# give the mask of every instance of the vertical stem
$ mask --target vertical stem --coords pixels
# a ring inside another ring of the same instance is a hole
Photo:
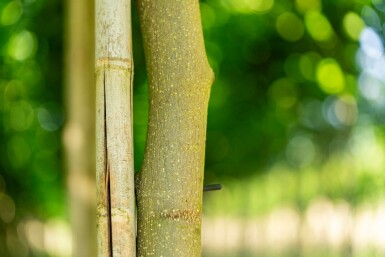
[[[94,77],[94,17],[93,0],[86,0],[82,1],[74,0],[68,0],[66,7],[67,14],[66,19],[66,88],[65,92],[66,110],[68,116],[64,134],[64,141],[66,149],[66,157],[68,174],[67,181],[69,196],[70,216],[73,235],[73,257],[94,257],[96,254],[96,222],[95,218],[96,202],[94,191],[95,187],[95,160],[94,156],[95,146],[95,100]]]
[[[213,73],[207,61],[203,39],[198,0],[150,0],[138,0],[139,11],[149,82],[149,96],[150,102],[148,130],[144,161],[137,186],[138,208],[138,256],[196,257],[201,256],[201,222],[203,175],[205,150],[207,109],[211,85],[214,78]]]
[[[96,81],[96,103],[97,107],[96,126],[97,147],[96,151],[97,161],[97,214],[98,236],[98,257],[118,257],[135,256],[136,249],[135,242],[135,207],[134,184],[132,122],[132,90],[133,68],[131,34],[131,11],[130,0],[96,0],[96,59],[95,63]]]

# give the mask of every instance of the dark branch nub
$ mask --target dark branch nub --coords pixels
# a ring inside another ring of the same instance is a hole
[[[220,190],[222,188],[221,184],[214,184],[210,185],[207,185],[203,187],[203,191],[209,191]]]

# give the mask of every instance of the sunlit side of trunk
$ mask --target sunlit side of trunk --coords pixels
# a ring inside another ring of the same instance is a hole
[[[138,0],[138,4],[148,75],[150,105],[148,130],[144,161],[142,169],[139,174],[137,189],[138,205],[138,256],[197,257],[201,256],[201,227],[202,195],[206,132],[207,112],[210,91],[214,76],[208,63],[204,47],[199,8],[199,1],[195,0]]]

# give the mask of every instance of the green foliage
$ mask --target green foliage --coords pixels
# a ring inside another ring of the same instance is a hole
[[[14,232],[31,217],[46,219],[53,216],[64,216],[66,208],[64,204],[65,195],[63,168],[60,133],[64,118],[62,102],[62,47],[62,7],[60,1],[1,1],[0,8],[0,120],[0,178],[1,182],[0,193],[0,255],[5,257],[12,256],[27,256],[29,251],[25,241],[20,240]]]
[[[333,199],[345,199],[353,205],[368,201],[374,201],[384,196],[384,133],[382,129],[385,122],[384,78],[379,75],[384,67],[382,62],[376,63],[364,54],[373,53],[383,55],[384,21],[384,6],[382,1],[356,0],[295,0],[205,0],[200,3],[207,55],[217,77],[211,95],[208,120],[205,181],[210,182],[221,182],[225,187],[218,197],[214,194],[205,196],[205,212],[212,215],[223,212],[249,216],[268,212],[284,202],[304,209],[316,196],[323,195]],[[23,240],[18,239],[16,229],[33,217],[40,220],[66,215],[64,174],[61,139],[61,131],[65,118],[63,103],[63,6],[60,0],[5,0],[0,3],[0,256],[46,256],[29,250]],[[148,105],[147,86],[142,45],[137,14],[134,6],[133,27],[135,69],[134,108],[135,168],[140,169],[146,135]],[[375,46],[366,44],[363,29],[370,40]],[[368,68],[366,60],[377,65]],[[219,198],[232,199],[221,202]]]

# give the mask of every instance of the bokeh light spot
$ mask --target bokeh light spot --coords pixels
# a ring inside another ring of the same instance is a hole
[[[67,256],[71,256],[72,251],[71,230],[68,223],[62,220],[56,219],[52,219],[47,222],[44,227],[44,247],[47,252],[50,256],[57,256],[62,257]]]
[[[266,12],[270,10],[273,6],[274,4],[274,0],[230,0],[230,9],[238,12],[248,14],[246,13],[262,12]],[[222,3],[223,1],[225,6],[226,6],[228,1],[226,0],[222,0]]]
[[[18,101],[13,104],[12,104],[10,112],[10,122],[13,129],[17,131],[24,131],[28,129],[31,125],[34,119],[34,112],[32,107],[28,102],[21,100],[23,101]]]
[[[360,47],[356,54],[356,61],[358,65],[362,70],[364,72],[369,74],[375,78],[385,82],[385,74],[383,70],[383,67],[385,67],[385,55],[384,55],[380,53],[380,49],[376,49],[375,42],[369,42],[369,43]],[[382,47],[382,45],[378,45],[378,47]],[[380,55],[376,55],[377,52]]]
[[[308,99],[301,103],[300,114],[301,112],[300,120],[302,124],[306,127],[313,129],[317,129],[316,130],[324,128],[326,124],[326,122],[322,115],[322,102],[317,99]]]
[[[317,11],[311,11],[313,12],[308,12],[305,17],[305,21],[306,27],[309,33],[314,40],[319,41],[327,41],[331,39],[334,34],[334,32],[328,20],[324,15]]]
[[[305,13],[309,11],[320,10],[322,6],[321,1],[322,0],[296,0],[296,4],[295,2],[297,8],[300,12]]]
[[[38,90],[43,86],[41,82],[43,74],[40,65],[33,59],[28,59],[30,60],[24,62],[20,67],[20,68],[17,72],[17,76],[21,79],[26,82],[28,82],[28,87],[31,88],[33,87],[32,91]]]
[[[7,145],[7,152],[9,160],[12,166],[17,169],[22,167],[28,164],[31,154],[31,150],[30,146],[24,137],[20,136],[13,136],[9,141]]]
[[[381,39],[379,35],[371,28],[365,28],[362,32],[360,38],[360,44],[361,48],[366,55],[371,58],[375,59],[381,56],[382,55],[384,51],[384,47]]]
[[[10,1],[3,9],[1,13],[0,21],[1,25],[6,26],[11,25],[17,22],[20,18],[23,12],[22,7],[19,1]]]
[[[271,85],[270,92],[272,97],[275,103],[280,107],[285,108],[289,108],[293,106],[297,101],[298,95],[298,90],[296,84],[293,83],[290,79],[286,78],[282,78],[277,80]]]
[[[368,6],[363,6],[361,14],[362,18],[367,26],[372,27],[379,31],[381,31],[381,20],[376,11]]]
[[[304,26],[302,21],[298,16],[294,14],[289,12],[285,12],[279,16],[276,22],[276,27],[277,31],[281,37],[288,41],[297,41],[303,36],[304,32]]]
[[[265,39],[263,35],[267,28],[266,27],[263,23],[260,15],[243,15],[239,17],[238,23],[240,28],[243,32],[249,36],[249,40],[253,40],[254,43],[257,38],[260,39]]]
[[[342,125],[348,126],[352,126],[356,121],[357,115],[357,110],[356,101],[353,96],[348,95],[344,95],[344,96],[338,98],[338,99],[335,104],[335,113],[337,118]]]
[[[318,53],[314,52],[308,52],[300,56],[299,63],[299,68],[302,75],[302,76],[308,80],[314,80],[314,77],[317,63],[322,59],[320,55]]]
[[[310,165],[314,159],[316,152],[316,150],[313,142],[312,139],[305,135],[297,135],[291,139],[286,149],[286,156],[289,162],[295,166],[302,167]]]
[[[370,74],[364,72],[360,74],[359,79],[359,88],[362,95],[367,99],[371,101],[375,101],[380,100],[384,97],[385,86],[384,82],[381,81],[377,79]]]
[[[44,250],[44,223],[38,220],[29,220],[25,222],[24,232],[27,240],[29,244],[33,250],[42,251]]]
[[[348,126],[352,126],[356,122],[357,116],[357,105],[355,100],[353,96],[348,95],[344,95],[339,97],[331,96],[326,99],[323,104],[323,114],[327,121],[334,127],[338,129],[343,129]]]
[[[37,48],[37,41],[35,36],[32,32],[25,30],[22,31],[12,36],[9,41],[7,51],[8,49],[8,55],[14,59],[20,61],[22,61],[34,55],[35,52]]]
[[[302,55],[300,58],[299,63],[299,68],[302,75],[304,77],[309,80],[311,80],[313,77],[313,63],[311,59],[306,55]]]
[[[19,80],[10,80],[6,85],[4,91],[4,105],[6,105],[9,109],[10,107],[10,105],[14,103],[13,102],[25,97],[26,91],[25,85]]]
[[[63,113],[61,109],[58,104],[54,103],[43,104],[39,109],[38,107],[38,112],[37,116],[40,126],[47,131],[55,131],[60,128],[64,120]]]
[[[13,200],[7,195],[3,195],[2,199],[1,197],[0,200],[0,220],[1,220],[6,223],[11,223],[14,218],[16,209],[15,208],[15,204]]]
[[[6,189],[6,184],[2,176],[0,174],[0,199],[4,196]]]
[[[385,12],[385,1],[383,0],[372,0],[373,5],[380,11],[383,12]]]
[[[316,58],[310,53],[306,53],[308,54],[292,54],[287,57],[285,61],[285,71],[288,77],[289,77],[299,82],[303,82],[306,80],[312,80],[314,76],[314,69],[315,64],[322,58]]]
[[[358,40],[360,36],[360,34],[364,27],[365,26],[363,21],[362,20],[359,15],[353,12],[348,12],[344,17],[343,22],[343,26],[346,33],[350,38],[354,40]]]
[[[345,85],[345,81],[343,73],[339,65],[334,59],[329,58],[323,60],[318,64],[317,69],[317,80],[319,85],[323,91],[329,94],[335,94],[340,92],[344,89]]]

